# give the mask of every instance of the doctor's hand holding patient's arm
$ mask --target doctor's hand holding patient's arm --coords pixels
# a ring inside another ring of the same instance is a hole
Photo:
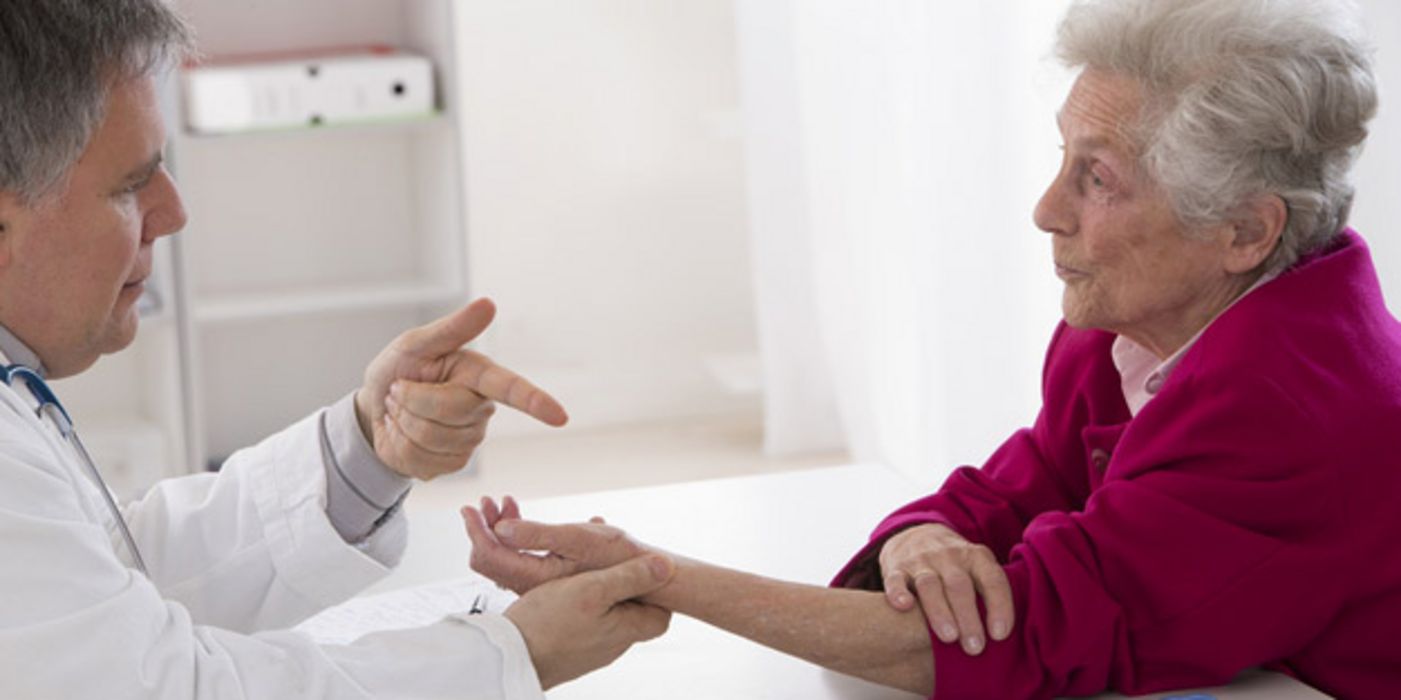
[[[401,475],[425,480],[461,469],[485,436],[486,426],[497,401],[516,408],[552,426],[561,426],[568,420],[564,409],[553,397],[510,370],[501,367],[485,356],[462,347],[484,331],[495,315],[495,306],[489,299],[478,299],[460,310],[400,335],[372,360],[365,371],[363,386],[356,392],[355,405],[359,427],[380,459]]]
[[[547,582],[527,592],[504,613],[517,627],[525,641],[542,687],[547,689],[607,665],[623,654],[632,644],[661,636],[668,627],[671,614],[668,610],[636,600],[667,585],[676,568],[669,558],[656,554],[625,559],[613,566]]]

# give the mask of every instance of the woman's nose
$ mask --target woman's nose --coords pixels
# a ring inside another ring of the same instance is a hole
[[[1036,226],[1047,233],[1065,235],[1071,235],[1074,227],[1074,215],[1062,183],[1063,178],[1058,174],[1046,189],[1033,211],[1033,219]]]

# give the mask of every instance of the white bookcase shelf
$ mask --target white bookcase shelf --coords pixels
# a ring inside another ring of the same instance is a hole
[[[386,282],[382,284],[352,287],[297,290],[285,293],[231,295],[202,301],[195,309],[195,322],[202,324],[211,324],[365,310],[390,309],[452,303],[463,299],[463,290],[458,286],[416,284],[408,281],[398,284]]]
[[[407,131],[427,131],[439,128],[452,128],[451,121],[445,113],[438,111],[433,115],[389,120],[374,123],[334,124],[310,128],[255,130],[246,132],[221,134],[186,133],[182,135],[192,143],[229,144],[238,144],[262,141],[274,141],[285,140],[304,141],[320,138],[330,139],[389,131],[400,133]]]

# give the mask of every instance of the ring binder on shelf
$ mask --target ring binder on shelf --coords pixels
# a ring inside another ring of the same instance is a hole
[[[432,66],[428,58],[386,47],[369,47],[360,49],[236,57],[186,66],[183,74],[187,130],[197,134],[218,134],[397,121],[432,116],[436,103]]]

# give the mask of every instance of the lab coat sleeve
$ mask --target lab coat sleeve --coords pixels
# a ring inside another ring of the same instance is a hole
[[[319,412],[252,447],[237,452],[226,461],[220,471],[167,480],[156,485],[144,498],[126,507],[126,516],[146,562],[152,579],[164,597],[184,605],[196,622],[245,633],[290,626],[327,607],[342,602],[386,574],[402,554],[408,533],[404,515],[395,514],[358,546],[346,543],[327,518],[324,459]],[[381,561],[367,555],[366,550],[380,552]]]
[[[0,426],[0,555],[7,564],[0,571],[4,601],[0,608],[0,697],[205,700],[254,698],[385,699],[431,698],[538,699],[542,696],[520,636],[505,618],[449,619],[428,627],[374,634],[347,646],[319,646],[297,631],[271,630],[250,634],[224,627],[198,623],[184,604],[167,596],[117,558],[108,530],[85,511],[71,474],[40,439],[15,439],[14,426]],[[172,543],[193,548],[200,538],[221,537],[220,527],[253,532],[265,526],[272,534],[247,538],[205,563],[225,581],[196,590],[251,597],[253,601],[199,601],[218,610],[242,609],[268,623],[343,594],[353,586],[334,580],[342,575],[362,577],[374,568],[353,556],[318,551],[300,539],[341,539],[323,521],[324,533],[307,523],[316,507],[300,505],[313,497],[278,480],[295,478],[267,466],[276,460],[251,458],[281,456],[301,442],[295,430],[257,448],[238,465],[250,473],[234,479],[203,477],[159,498],[184,503],[192,495],[215,501],[227,497],[220,488],[250,489],[255,507],[235,510],[215,521],[174,519],[172,525],[212,531],[195,539],[146,537],[162,570],[169,571]],[[246,565],[254,585],[241,589],[227,569]],[[284,558],[304,551],[313,564],[284,571]],[[316,564],[330,567],[320,584],[308,583]],[[255,518],[261,525],[252,528],[243,518]]]

